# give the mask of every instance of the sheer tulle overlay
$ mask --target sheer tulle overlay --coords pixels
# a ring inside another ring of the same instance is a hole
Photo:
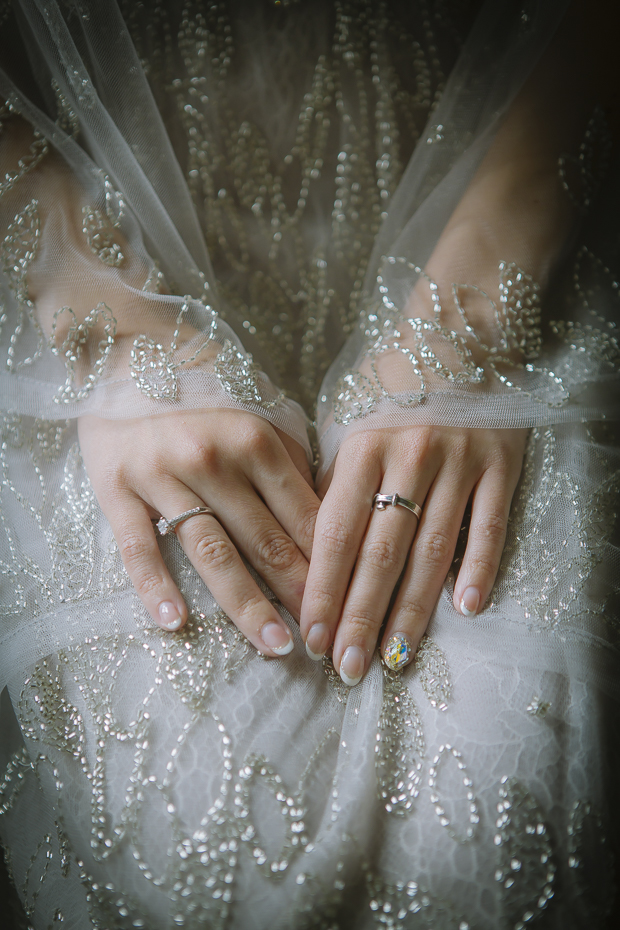
[[[511,119],[528,105],[528,76],[546,63],[565,3],[485,4],[472,23],[458,3],[317,2],[63,3],[25,0],[0,6],[0,178],[0,323],[2,442],[0,685],[0,835],[11,875],[32,927],[111,928],[458,928],[585,927],[605,920],[613,902],[618,676],[618,402],[617,180],[608,165],[604,120],[598,110],[560,102],[542,119],[541,152],[552,151],[553,181],[534,151],[532,176],[558,226],[507,221],[481,251],[451,221],[510,136]],[[214,601],[172,535],[161,540],[162,550],[191,612],[187,626],[177,635],[156,630],[131,585],[82,463],[75,420],[86,413],[113,419],[218,407],[255,412],[299,441],[311,458],[315,425],[323,473],[350,431],[402,425],[532,428],[498,581],[484,611],[465,619],[452,606],[452,589],[466,534],[415,660],[401,672],[390,672],[377,657],[360,685],[347,689],[326,657],[318,666],[306,657],[297,626],[258,577],[295,636],[295,651],[284,662],[259,656]]]

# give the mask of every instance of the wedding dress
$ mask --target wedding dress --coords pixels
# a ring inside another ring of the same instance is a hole
[[[446,288],[425,272],[437,240],[484,158],[509,107],[562,21],[564,3],[485,4],[472,26],[459,4],[421,2],[411,9],[383,2],[171,3],[6,1],[0,4],[1,96],[0,264],[2,445],[0,682],[0,834],[9,870],[33,928],[80,928],[497,928],[602,926],[613,903],[613,844],[617,830],[618,618],[614,601],[620,568],[615,524],[620,476],[616,429],[619,379],[616,178],[603,172],[606,146],[598,112],[581,128],[582,144],[557,155],[561,180],[583,221],[560,257],[546,292],[506,253],[486,291],[472,267]],[[453,609],[450,574],[414,663],[392,672],[377,657],[360,685],[347,689],[326,657],[318,666],[306,657],[296,625],[281,607],[297,643],[283,662],[259,656],[213,601],[172,535],[160,544],[191,613],[179,635],[156,629],[132,588],[81,461],[75,422],[83,412],[117,419],[212,407],[244,409],[270,420],[313,452],[308,429],[318,391],[317,430],[324,472],[348,431],[402,424],[531,427],[499,579],[481,614],[467,620]],[[412,317],[408,300],[416,287],[433,303],[431,318]],[[493,333],[482,333],[473,315],[480,301],[492,309]],[[606,196],[594,200],[600,174]]]

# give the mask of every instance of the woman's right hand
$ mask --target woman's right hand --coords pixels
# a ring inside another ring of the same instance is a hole
[[[195,507],[206,505],[217,515],[202,514],[183,521],[175,531],[183,549],[220,606],[261,654],[284,656],[293,649],[292,635],[274,607],[263,594],[240,558],[243,554],[295,619],[299,619],[319,502],[315,494],[306,455],[300,445],[260,417],[241,411],[208,409],[128,420],[110,420],[89,416],[79,419],[78,432],[84,463],[98,501],[111,526],[127,571],[150,616],[165,630],[179,630],[185,623],[188,611],[158,548],[152,519],[162,515],[168,520]]]

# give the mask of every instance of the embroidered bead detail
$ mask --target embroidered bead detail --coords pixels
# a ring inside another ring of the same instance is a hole
[[[34,305],[28,294],[27,279],[28,268],[34,259],[38,248],[40,237],[40,221],[37,201],[33,199],[22,212],[17,215],[7,229],[7,233],[0,247],[0,261],[18,305],[18,315],[17,322],[8,347],[6,364],[9,371],[14,371],[24,365],[32,364],[41,354],[45,346],[45,337],[34,311]],[[16,359],[16,347],[28,321],[37,336],[37,348],[31,357],[20,360]]]
[[[83,219],[83,231],[92,252],[97,255],[101,262],[112,267],[119,267],[125,262],[125,257],[118,243],[114,241],[113,229],[107,217],[98,210],[85,205],[82,209]]]
[[[574,206],[582,213],[586,213],[608,168],[612,144],[611,135],[603,109],[597,105],[590,119],[577,156],[563,154],[558,161],[559,176],[563,187]]]
[[[436,643],[425,634],[418,647],[413,664],[413,669],[419,674],[423,689],[431,705],[442,711],[446,711],[451,694],[451,679],[447,661],[444,653]]]
[[[147,396],[153,398],[176,398],[178,387],[177,370],[195,361],[212,342],[217,331],[218,315],[211,307],[205,307],[210,313],[209,329],[206,334],[200,334],[201,342],[198,348],[191,356],[175,360],[182,321],[190,309],[193,298],[186,296],[179,312],[169,350],[165,350],[161,344],[157,344],[143,333],[134,340],[130,357],[130,371],[140,391]]]
[[[262,756],[249,756],[239,771],[239,782],[235,785],[236,797],[236,816],[244,823],[241,834],[241,840],[249,844],[256,863],[266,875],[271,876],[285,873],[295,852],[301,851],[308,842],[304,821],[305,811],[298,798],[285,792],[282,779],[272,768]],[[253,781],[259,781],[271,793],[284,820],[285,834],[283,846],[276,858],[269,861],[269,857],[260,844],[256,829],[248,820],[250,812],[250,789]]]
[[[393,673],[384,668],[384,691],[382,707],[377,727],[375,751],[375,768],[377,777],[378,795],[388,813],[403,816],[411,810],[420,790],[422,762],[425,752],[425,745],[420,715],[406,685],[402,680],[401,673]]]
[[[258,384],[258,370],[254,365],[252,357],[235,348],[228,339],[226,340],[215,361],[214,370],[217,377],[225,391],[238,401],[257,404],[267,409],[276,406],[284,395],[280,394],[274,400],[265,400],[261,394]]]
[[[117,326],[117,322],[108,306],[100,302],[84,319],[80,324],[70,307],[63,307],[54,314],[50,340],[51,352],[62,357],[67,371],[67,380],[53,399],[57,403],[79,402],[88,396],[101,376],[114,343]],[[76,387],[76,379],[77,371],[84,348],[88,343],[89,355],[95,359],[92,369],[83,377],[81,387]],[[56,344],[56,334],[63,316],[68,316],[70,321],[67,334],[60,345]],[[100,332],[101,337],[95,347],[92,336]]]
[[[204,219],[205,238],[223,297],[272,361],[278,381],[311,413],[322,377],[334,355],[335,333],[350,334],[359,318],[366,267],[375,239],[403,170],[403,164],[416,143],[445,80],[432,15],[420,9],[416,25],[394,18],[381,3],[356,4],[345,0],[334,5],[330,39],[313,60],[298,109],[291,111],[292,143],[274,157],[268,131],[240,104],[232,76],[243,63],[243,48],[237,48],[229,5],[219,0],[206,7],[190,0],[177,21],[159,6],[157,16],[141,14],[124,5],[139,57],[159,65],[148,74],[154,80],[161,74],[159,93],[173,99],[187,144],[185,159],[188,185]],[[332,212],[329,244],[315,241],[313,216],[317,205]],[[444,10],[444,23],[452,21]],[[330,144],[339,137],[339,148]]]
[[[540,718],[544,718],[551,706],[550,702],[543,701],[538,695],[534,695],[532,699],[526,708],[526,712],[532,716]]]
[[[385,270],[377,277],[383,304],[368,311],[365,322],[366,350],[363,359],[370,362],[370,374],[357,371],[347,371],[335,387],[332,416],[337,424],[344,425],[376,411],[379,402],[384,399],[401,406],[420,405],[428,396],[427,379],[434,376],[453,384],[481,384],[489,373],[507,387],[516,391],[528,393],[505,374],[503,368],[524,368],[545,376],[547,386],[542,398],[532,391],[529,396],[544,403],[563,405],[569,398],[561,378],[548,369],[522,364],[514,359],[514,352],[526,361],[538,357],[542,344],[540,321],[539,289],[530,276],[511,263],[499,263],[499,306],[476,285],[452,284],[453,301],[464,325],[464,333],[448,329],[442,325],[442,310],[437,284],[419,267],[401,258],[387,257],[384,267],[402,265],[427,282],[434,312],[434,319],[412,318],[400,319],[384,282]],[[498,331],[498,345],[491,346],[482,341],[468,318],[462,302],[462,292],[473,291],[489,301]],[[378,372],[376,361],[386,351],[394,351],[405,357],[411,365],[415,389],[395,395],[388,390]],[[484,358],[484,368],[474,361],[473,349]]]
[[[162,293],[166,287],[165,277],[155,262],[147,277],[147,279],[142,287],[142,291],[157,294]]]
[[[461,843],[467,842],[474,837],[476,828],[480,820],[473,790],[473,783],[467,773],[467,769],[460,752],[449,744],[442,744],[429,767],[428,782],[431,793],[430,799],[440,824],[444,827],[454,840]],[[440,798],[437,785],[439,767],[444,757],[453,759],[458,771],[464,789],[468,811],[468,823],[464,836],[459,836],[449,819]]]
[[[515,779],[503,776],[499,792],[500,800],[497,806],[498,816],[496,823],[498,831],[494,839],[499,855],[499,864],[495,874],[496,880],[501,883],[504,890],[503,909],[515,930],[523,930],[547,905],[553,896],[556,868],[551,856],[551,846],[544,821],[533,796]]]
[[[131,352],[130,369],[140,391],[148,397],[157,398],[175,398],[177,393],[177,380],[174,367],[170,363],[168,353],[161,344],[156,344],[145,335],[140,335],[134,341]]]
[[[586,903],[588,915],[602,919],[609,915],[613,902],[614,876],[614,859],[608,841],[600,814],[589,801],[578,799],[571,809],[567,826],[568,842],[568,866],[570,870],[570,880],[577,883],[580,895]],[[589,831],[595,834],[597,841],[596,874],[594,874],[590,863],[585,861],[583,848],[584,838]]]
[[[51,84],[56,98],[57,110],[57,118],[56,123],[66,134],[74,138],[79,134],[79,121],[77,115],[68,99],[63,93],[57,81],[53,78]]]
[[[28,154],[18,159],[17,171],[13,174],[5,173],[4,181],[0,181],[0,199],[9,191],[23,178],[38,165],[49,152],[49,145],[44,136],[37,130],[33,130],[34,139],[30,145]],[[0,131],[2,131],[2,120],[8,116],[19,112],[12,103],[6,102],[0,109]]]

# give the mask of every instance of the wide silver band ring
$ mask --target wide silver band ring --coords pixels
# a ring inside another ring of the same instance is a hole
[[[414,514],[419,521],[422,513],[422,508],[417,504],[397,494],[388,495],[377,493],[373,499],[373,509],[375,506],[377,510],[384,510],[389,506],[401,506]]]
[[[156,525],[159,532],[162,536],[174,531],[179,524],[193,516],[207,514],[216,516],[211,508],[204,506],[198,506],[182,513],[170,520],[166,520],[163,516],[157,521]]]

